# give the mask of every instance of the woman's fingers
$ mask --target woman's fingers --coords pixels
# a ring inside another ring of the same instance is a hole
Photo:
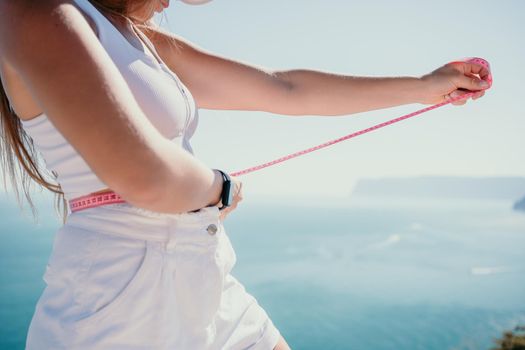
[[[490,68],[485,67],[481,64],[476,62],[470,62],[456,61],[451,63],[458,71],[460,73],[456,82],[456,86],[473,91],[488,89],[492,83],[492,79],[490,71]]]
[[[230,206],[229,207],[222,210],[220,215],[221,221],[225,221],[224,220],[228,214],[229,215],[237,206],[237,203],[235,203]]]
[[[465,73],[468,74],[474,74],[479,75],[479,76],[482,80],[487,82],[490,86],[491,78],[490,67],[486,67],[483,65],[479,63],[473,62],[466,62],[465,65]]]
[[[449,97],[453,99],[464,95],[470,92],[467,91],[456,90],[449,94]],[[453,102],[451,104],[458,106],[463,105],[467,102],[468,98],[468,97],[466,98],[460,99]]]
[[[451,98],[455,98],[470,93],[473,100],[475,100],[481,97],[485,94],[485,89],[474,89],[475,84],[479,85],[479,83],[483,81],[478,78],[478,77],[471,73],[465,73],[465,79],[469,79],[471,88],[464,88],[456,90],[450,93],[447,99]],[[469,97],[452,102],[451,104],[456,105],[465,105]],[[464,82],[463,86],[470,85]],[[488,85],[483,85],[486,86]]]
[[[239,182],[239,189],[237,195],[239,199],[239,201],[243,199],[242,192],[242,182]]]
[[[489,84],[488,82],[477,77],[471,74],[463,74],[459,76],[459,80],[457,84],[458,88],[463,88],[472,91],[476,91],[485,89],[489,88]]]

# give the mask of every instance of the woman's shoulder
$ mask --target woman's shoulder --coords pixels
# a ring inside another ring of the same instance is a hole
[[[44,22],[52,20],[51,15],[72,16],[68,12],[77,10],[69,9],[64,9],[63,6],[75,5],[73,0],[50,1],[46,6],[41,6],[40,2],[19,0],[15,1],[2,1],[0,3],[0,17],[9,21],[9,17],[19,19],[23,18],[23,21],[18,20],[8,28],[6,28],[0,25],[0,40],[2,43],[2,51],[13,51],[14,47],[9,46],[18,43],[16,47],[20,47],[22,42],[26,42],[25,37],[27,35],[24,31],[28,25],[31,33],[37,36],[42,35],[36,32],[45,30],[46,26],[41,26]],[[10,64],[6,58],[10,52],[6,52],[7,55],[0,55],[0,75],[2,79],[2,85],[13,109],[20,118],[26,120],[43,112],[41,107],[31,93],[27,85],[25,84],[21,75],[13,64]],[[78,13],[84,17],[91,27],[95,34],[98,34],[95,22],[78,8]],[[32,51],[32,56],[38,58],[38,50]],[[24,22],[24,27],[16,26],[20,22]],[[31,2],[32,6],[28,5]],[[32,48],[27,48],[28,51]]]
[[[20,0],[14,1],[0,0],[0,54],[15,67],[20,55],[38,57],[39,50],[44,50],[52,35],[56,39],[65,39],[73,33],[84,29],[81,18],[85,19],[94,33],[98,34],[95,22],[79,8],[74,0],[56,0],[40,1]]]
[[[196,53],[207,52],[199,46],[188,39],[178,34],[169,31],[152,22],[150,23],[146,23],[146,27],[141,27],[141,29],[152,43],[161,57],[171,69],[178,73],[179,69],[183,69],[191,64],[194,64],[197,57]]]

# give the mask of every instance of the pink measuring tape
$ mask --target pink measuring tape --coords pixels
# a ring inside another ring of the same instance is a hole
[[[424,113],[441,107],[459,100],[465,99],[475,94],[478,91],[472,91],[437,104],[388,121],[348,135],[335,139],[313,147],[287,155],[269,162],[265,163],[239,171],[233,172],[228,175],[232,176],[241,176],[291,159],[332,145],[358,136],[398,122]],[[93,193],[73,199],[69,201],[71,211],[74,212],[80,210],[106,204],[126,202],[125,200],[116,193],[112,191],[98,193]],[[488,62],[481,58],[476,57],[454,62],[463,62],[480,64],[489,71],[486,81],[489,85],[485,90],[490,88],[492,84],[492,75],[490,74],[490,66]]]

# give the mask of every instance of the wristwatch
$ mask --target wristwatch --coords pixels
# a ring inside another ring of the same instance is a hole
[[[221,196],[221,201],[218,203],[223,205],[219,207],[219,210],[222,210],[230,206],[233,201],[234,190],[234,186],[232,186],[232,182],[230,176],[226,173],[219,169],[214,169],[212,170],[216,170],[220,172],[223,178],[223,184]]]

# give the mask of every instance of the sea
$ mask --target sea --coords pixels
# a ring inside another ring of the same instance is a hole
[[[355,198],[331,199],[244,199],[226,219],[224,225],[236,252],[237,260],[232,272],[267,312],[292,349],[442,350],[451,349],[491,349],[504,332],[525,324],[525,212],[513,211],[511,201],[443,199],[433,200],[371,197]],[[0,197],[0,349],[23,349],[27,330],[37,301],[44,287],[42,277],[55,234],[61,223],[54,210],[52,198],[37,204],[39,222],[34,223],[28,205],[22,212],[12,197]]]

